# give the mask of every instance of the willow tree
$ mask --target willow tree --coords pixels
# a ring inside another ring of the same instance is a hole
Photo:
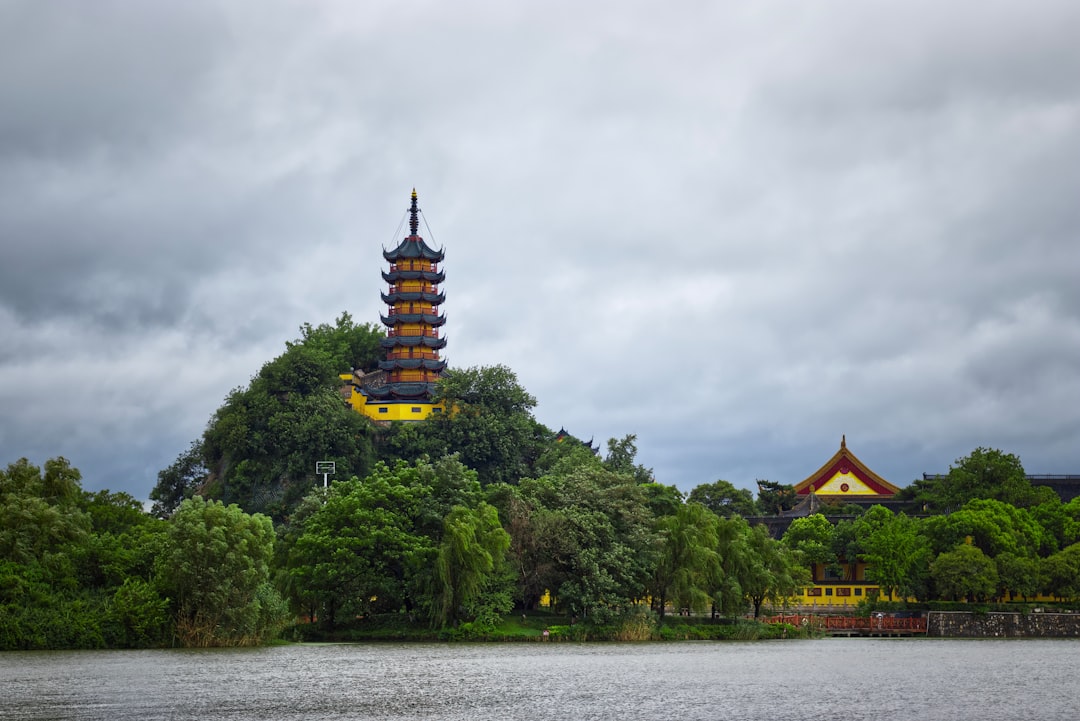
[[[677,607],[699,610],[708,607],[721,576],[718,533],[719,519],[713,512],[698,503],[686,503],[678,508],[674,515],[661,517],[656,522],[659,545],[656,564],[651,585],[654,601],[662,620],[668,600]]]
[[[492,626],[500,614],[509,611],[512,605],[508,584],[499,582],[504,580],[505,557],[510,544],[510,536],[501,526],[496,508],[486,503],[482,503],[474,509],[456,505],[444,519],[442,540],[437,550],[434,565],[434,592],[432,596],[432,620],[435,625],[444,626],[456,624],[459,620],[477,620]]]
[[[766,602],[774,604],[786,604],[789,599],[811,584],[810,572],[783,543],[771,537],[766,526],[759,525],[749,529],[745,537],[747,552],[747,558],[740,584],[747,600],[752,604],[755,618],[759,617],[762,605]]]

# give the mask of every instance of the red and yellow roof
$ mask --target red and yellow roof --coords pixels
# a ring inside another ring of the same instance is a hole
[[[822,467],[794,487],[797,495],[807,495],[812,492],[819,496],[864,498],[873,497],[893,497],[900,489],[874,473],[846,447],[846,438],[842,437],[840,448]]]

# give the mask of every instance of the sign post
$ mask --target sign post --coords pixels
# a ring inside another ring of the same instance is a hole
[[[328,488],[328,483],[327,479],[328,475],[332,475],[335,474],[335,461],[316,461],[316,475],[323,475],[323,484],[324,488]]]

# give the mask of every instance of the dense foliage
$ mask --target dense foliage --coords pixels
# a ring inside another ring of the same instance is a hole
[[[262,642],[276,633],[285,619],[283,600],[268,582],[274,537],[269,519],[196,497],[185,501],[167,522],[143,513],[140,503],[126,494],[82,491],[80,473],[61,457],[47,461],[43,471],[23,458],[0,471],[0,649],[135,647],[170,645],[248,645]]]
[[[381,331],[342,315],[334,325],[303,326],[300,338],[225,399],[200,438],[158,477],[152,514],[127,494],[82,491],[80,473],[63,458],[47,460],[42,469],[21,458],[0,472],[0,649],[243,645],[265,643],[293,618],[295,635],[346,636],[362,626],[398,634],[401,622],[424,626],[449,638],[497,637],[508,614],[556,613],[567,622],[551,626],[564,638],[657,638],[669,611],[731,618],[786,604],[810,584],[812,564],[850,575],[858,562],[867,563],[867,578],[895,597],[955,600],[1049,597],[1080,600],[1080,499],[1065,504],[1044,489],[1031,488],[1016,456],[980,447],[939,477],[918,482],[904,492],[910,512],[845,507],[845,516],[814,515],[793,520],[781,540],[748,520],[790,509],[796,500],[792,486],[758,480],[758,498],[722,479],[697,486],[687,496],[638,463],[635,435],[608,440],[603,456],[590,444],[546,428],[531,415],[536,402],[506,366],[453,369],[440,384],[439,396],[454,410],[422,422],[378,426],[345,405],[339,393],[339,373],[375,365]],[[314,476],[315,460],[336,460],[336,478],[325,490]]]
[[[277,519],[285,516],[310,489],[316,461],[335,461],[338,476],[364,475],[375,463],[375,433],[372,425],[341,402],[339,375],[355,368],[366,369],[377,363],[382,332],[375,324],[356,324],[346,312],[333,325],[301,326],[301,338],[287,344],[285,353],[264,365],[246,388],[233,389],[209,422],[205,431],[173,465],[161,472],[151,495],[155,514],[164,519],[185,499],[197,493],[227,503],[236,503],[249,512],[264,512]]]

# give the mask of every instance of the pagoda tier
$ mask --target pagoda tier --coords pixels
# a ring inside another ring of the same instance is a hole
[[[380,294],[383,302],[395,307],[401,302],[422,302],[431,305],[437,305],[442,303],[445,299],[445,293],[439,293],[423,291],[417,291],[401,292],[392,287],[389,294],[385,293]]]
[[[411,195],[410,215],[410,233],[394,249],[383,252],[384,258],[391,263],[389,271],[382,271],[382,277],[389,285],[388,292],[381,293],[381,298],[388,306],[387,314],[380,316],[382,323],[388,327],[387,336],[379,343],[386,351],[385,359],[379,363],[379,368],[386,373],[385,383],[377,388],[364,388],[369,397],[382,401],[430,402],[435,386],[446,366],[439,353],[446,343],[437,330],[445,324],[445,316],[438,311],[445,298],[438,286],[446,277],[437,264],[444,259],[444,251],[430,248],[418,234],[419,209],[415,189]]]
[[[390,272],[382,271],[383,280],[392,285],[402,280],[425,280],[431,283],[437,284],[443,282],[445,278],[445,274],[439,270],[438,272],[427,270],[397,270],[393,264]],[[430,264],[430,268],[435,268],[435,264]]]
[[[423,358],[413,358],[406,357],[380,361],[379,364],[380,370],[392,371],[396,369],[409,370],[423,369],[427,370],[442,371],[445,367],[445,362],[437,359]],[[430,351],[433,355],[436,352]]]
[[[402,244],[392,251],[383,251],[384,259],[393,262],[403,259],[422,259],[436,262],[440,262],[445,258],[442,250],[436,251],[427,246],[421,237],[416,235],[411,235],[404,240]],[[416,270],[421,266],[417,264]],[[410,267],[409,271],[415,269]]]
[[[443,349],[446,345],[446,339],[432,336],[418,336],[403,336],[387,337],[380,340],[380,346],[387,349],[396,348],[412,348],[420,346],[436,349]]]
[[[407,325],[418,325],[434,328],[444,325],[446,320],[444,316],[429,314],[404,312],[396,313],[397,308],[392,308],[389,316],[380,316],[382,323],[390,327],[395,331],[392,337],[397,337],[403,335],[420,335],[424,333],[409,333],[404,331],[412,330]]]

